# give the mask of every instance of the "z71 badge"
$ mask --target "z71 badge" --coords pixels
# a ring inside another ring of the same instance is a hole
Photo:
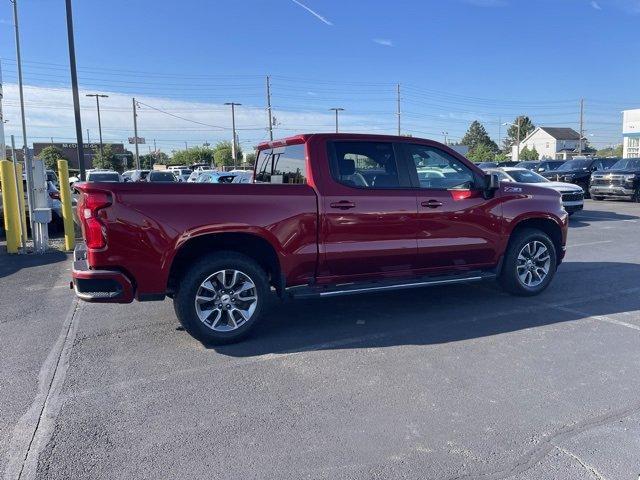
[[[505,186],[504,189],[505,193],[520,193],[522,192],[522,188],[521,187],[511,186]]]

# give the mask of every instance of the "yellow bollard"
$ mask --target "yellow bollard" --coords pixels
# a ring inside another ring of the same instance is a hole
[[[64,226],[65,244],[65,250],[70,251],[74,250],[75,238],[74,223],[72,213],[72,200],[71,191],[69,183],[68,166],[68,161],[61,159],[57,161],[61,200],[62,204],[62,210]]]
[[[28,237],[27,232],[26,211],[25,200],[24,183],[22,177],[22,165],[17,162],[16,169],[18,181],[18,198],[20,214],[22,224],[21,235],[23,232],[25,237],[23,240],[27,243]]]
[[[20,242],[20,220],[18,206],[18,199],[12,162],[3,159],[0,163],[0,180],[2,187],[2,198],[3,206],[4,226],[6,234],[7,248],[7,253],[17,253]]]

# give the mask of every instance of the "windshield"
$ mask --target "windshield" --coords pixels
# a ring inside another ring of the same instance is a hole
[[[568,171],[586,169],[589,167],[591,160],[569,160],[556,170],[561,171]]]
[[[507,174],[511,177],[517,182],[522,183],[543,183],[548,181],[547,179],[532,171],[524,169],[520,170],[515,170],[507,171]]]
[[[616,162],[611,168],[613,170],[640,170],[640,158],[636,158],[634,159],[623,159]]]
[[[115,172],[107,172],[103,173],[90,173],[87,181],[96,182],[119,182],[120,180],[119,174]]]

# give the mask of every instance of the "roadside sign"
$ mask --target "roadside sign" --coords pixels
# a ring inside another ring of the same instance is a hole
[[[128,139],[128,143],[131,144],[145,144],[146,142],[144,137],[137,137],[137,143],[136,141],[136,137],[129,137]]]

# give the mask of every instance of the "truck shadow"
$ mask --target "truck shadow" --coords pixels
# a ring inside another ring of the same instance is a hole
[[[589,226],[594,222],[607,221],[614,221],[635,220],[640,219],[640,217],[634,215],[620,214],[616,212],[609,211],[589,210],[583,210],[571,216],[569,222],[569,226],[572,228],[577,228]]]
[[[271,306],[252,337],[239,344],[220,346],[207,346],[221,354],[236,357],[251,357],[269,354],[282,354],[318,350],[374,348],[407,345],[427,345],[461,341],[507,333],[554,324],[583,320],[595,315],[604,316],[640,310],[640,265],[621,263],[597,262],[568,262],[563,264],[550,288],[539,296],[526,298],[507,295],[493,282],[421,289],[303,301],[288,301]],[[608,278],[617,279],[602,285],[592,280],[604,271],[610,272]],[[627,322],[640,318],[626,317]]]
[[[13,274],[22,269],[52,264],[69,260],[68,255],[61,251],[52,250],[44,254],[7,254],[4,246],[0,248],[0,278],[6,277]]]

